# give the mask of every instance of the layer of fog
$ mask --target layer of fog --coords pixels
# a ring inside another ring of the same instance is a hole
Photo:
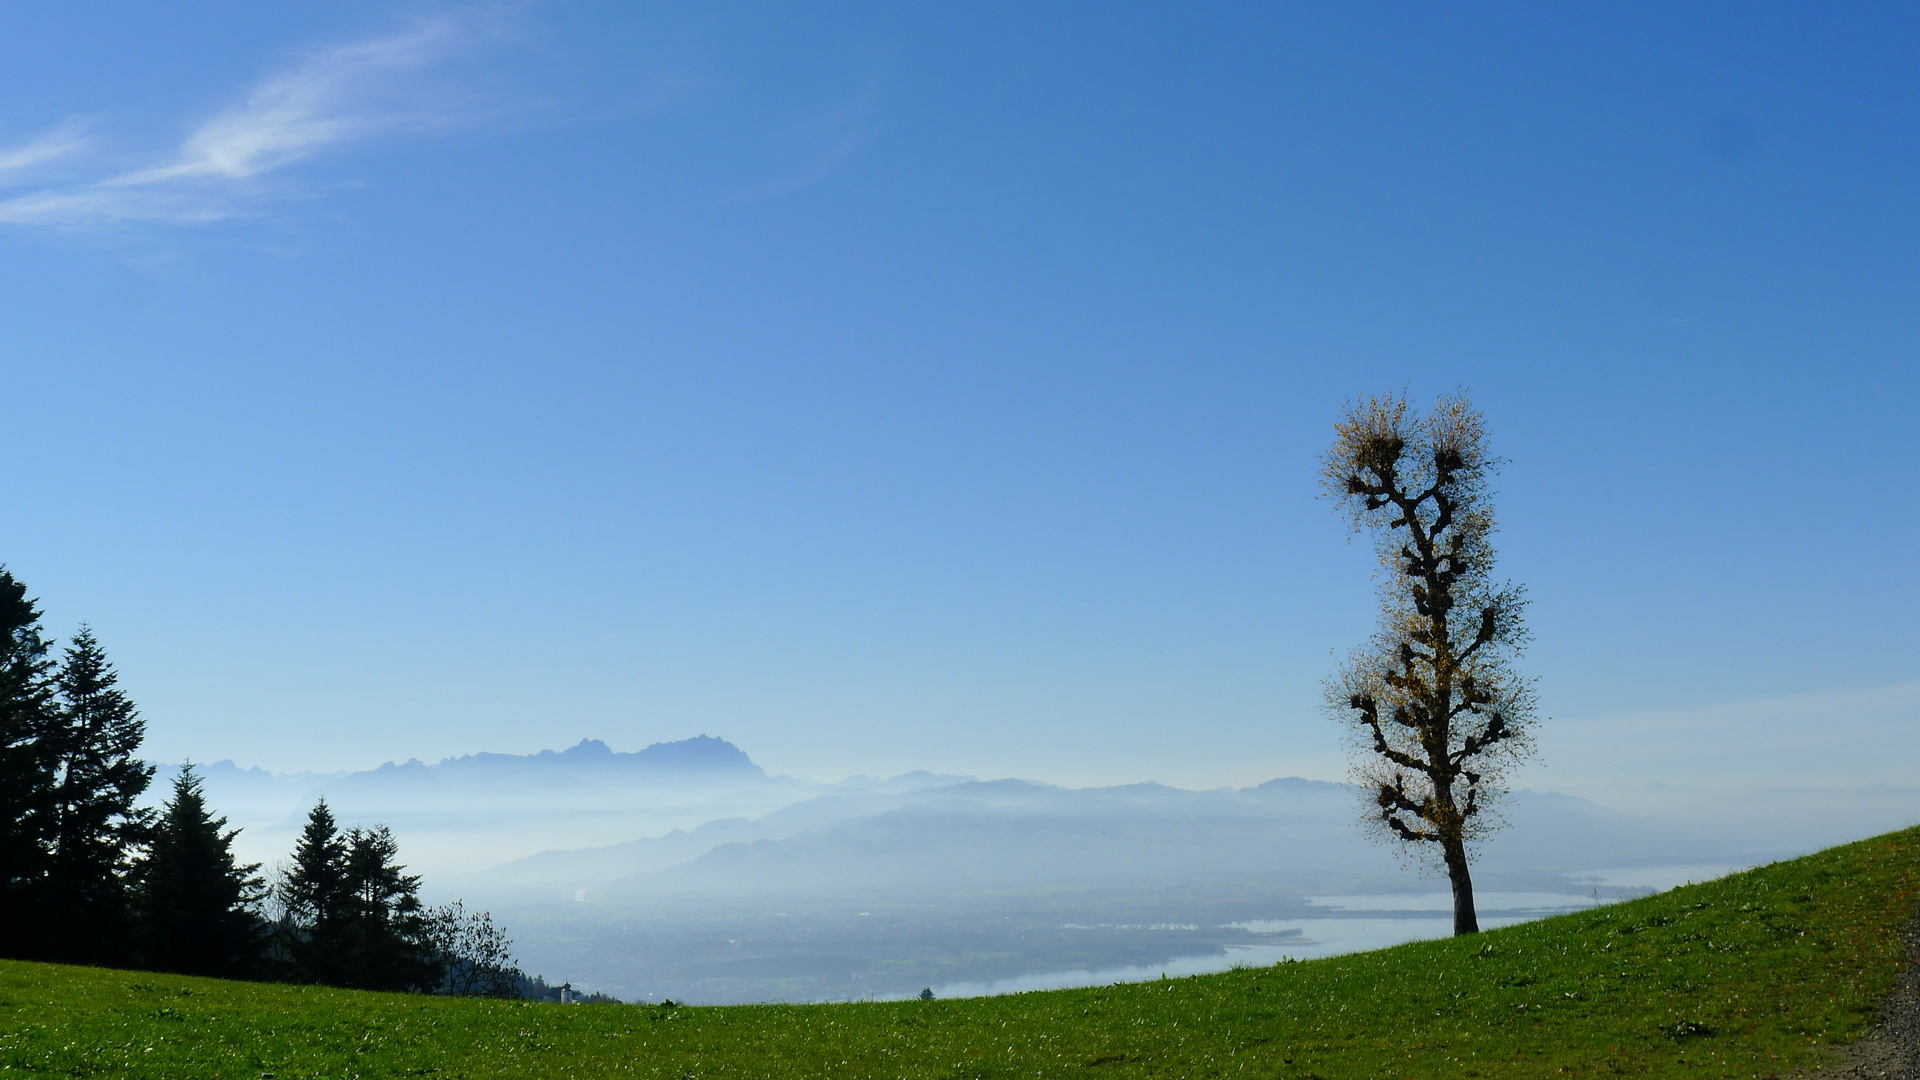
[[[284,861],[314,800],[325,797],[343,824],[390,824],[431,901],[461,897],[503,919],[528,970],[635,999],[669,996],[692,1001],[815,1000],[897,996],[928,987],[949,995],[1149,977],[1362,948],[1446,932],[1444,879],[1399,864],[1393,849],[1365,842],[1356,795],[1342,785],[1288,778],[1238,790],[1188,791],[1151,784],[1083,789],[922,773],[828,784],[766,774],[730,743],[703,738],[622,754],[589,740],[559,754],[473,755],[431,765],[413,762],[345,775],[275,775],[222,763],[202,768],[210,803],[240,829],[237,851],[270,867]],[[1666,783],[1636,803],[1611,791],[1607,804],[1548,792],[1516,791],[1504,809],[1511,825],[1477,853],[1476,876],[1488,925],[1599,902],[1900,827],[1920,817],[1920,787],[1706,791]]]

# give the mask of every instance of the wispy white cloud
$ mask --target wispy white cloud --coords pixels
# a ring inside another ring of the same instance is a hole
[[[475,121],[480,110],[471,100],[425,77],[431,70],[488,39],[494,26],[483,17],[443,16],[414,24],[402,33],[314,50],[285,70],[256,84],[239,103],[197,126],[170,156],[141,168],[59,184],[49,184],[0,201],[0,224],[78,227],[144,222],[190,225],[259,212],[263,201],[288,189],[261,184],[263,178],[306,159],[376,137],[443,129]],[[75,126],[52,130],[16,148],[0,150],[0,172],[76,155],[89,145]]]
[[[734,194],[727,202],[751,201],[770,197],[826,181],[841,171],[871,137],[879,104],[882,79],[880,67],[876,64],[863,89],[838,105],[800,116],[767,138],[763,147],[774,166],[773,175]]]
[[[1648,783],[1732,787],[1859,786],[1873,784],[1913,784],[1913,772],[1907,754],[1892,751],[1912,744],[1920,719],[1920,681],[1880,687],[1554,722],[1541,725],[1539,733],[1543,771],[1527,778],[1530,783],[1556,787]]]
[[[1750,853],[1749,859],[1782,857],[1920,822],[1920,791],[1911,762],[1916,730],[1920,730],[1920,681],[1889,686],[1542,723],[1539,732],[1541,759],[1516,778],[1524,786],[1581,795],[1601,804],[1673,822],[1677,831],[1711,834]]]
[[[23,144],[0,149],[0,174],[20,171],[69,156],[85,149],[89,145],[79,124],[69,121]]]
[[[873,111],[873,102],[869,98],[810,115],[790,125],[768,141],[769,148],[782,164],[780,173],[737,194],[733,201],[746,201],[763,198],[819,183],[833,176],[853,157],[866,137]]]

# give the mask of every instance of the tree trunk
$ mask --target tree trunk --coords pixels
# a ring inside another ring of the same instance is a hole
[[[1444,842],[1446,863],[1451,883],[1454,906],[1454,936],[1475,934],[1479,932],[1471,879],[1464,844],[1457,839]]]

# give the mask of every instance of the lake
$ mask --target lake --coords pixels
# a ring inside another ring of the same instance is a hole
[[[1408,942],[1450,936],[1452,929],[1450,893],[1324,896],[1308,898],[1313,908],[1326,908],[1328,915],[1276,920],[1251,920],[1228,924],[1265,940],[1176,958],[1157,964],[1050,971],[977,982],[953,982],[931,988],[937,998],[974,997],[1153,980],[1219,972],[1238,967],[1269,966],[1286,959],[1303,960],[1383,948]],[[1710,880],[1746,868],[1742,865],[1703,864],[1667,867],[1608,868],[1568,876],[1594,887],[1587,893],[1523,892],[1486,892],[1476,897],[1481,928],[1492,929],[1614,902],[1626,896],[1651,894],[1694,881]]]

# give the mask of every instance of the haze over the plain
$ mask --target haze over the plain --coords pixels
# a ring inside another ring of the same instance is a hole
[[[528,969],[620,995],[711,1002],[903,996],[937,985],[942,996],[1114,981],[1380,946],[1447,932],[1445,877],[1399,864],[1393,852],[1359,841],[1357,792],[1328,782],[1281,777],[1250,788],[1191,791],[1155,784],[1076,789],[1012,778],[984,779],[928,772],[826,783],[768,773],[729,741],[705,736],[623,752],[595,739],[533,755],[471,754],[432,764],[412,761],[351,774],[272,774],[223,762],[203,767],[208,797],[230,816],[243,857],[281,867],[317,798],[345,823],[392,825],[410,870],[423,875],[429,901],[461,899],[499,917]],[[1920,816],[1920,785],[1871,789],[1725,792],[1679,816],[1668,799],[1625,810],[1554,792],[1518,791],[1503,806],[1513,825],[1479,850],[1474,873],[1488,926],[1594,904],[1809,851]]]

